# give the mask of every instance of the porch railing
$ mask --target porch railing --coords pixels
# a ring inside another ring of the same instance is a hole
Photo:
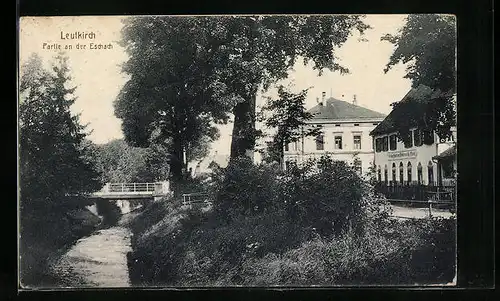
[[[452,202],[454,203],[456,199],[456,186],[432,185],[427,185],[391,183],[388,184],[380,183],[375,186],[376,191],[384,195],[388,199],[402,200],[421,201],[426,202],[430,200],[439,202],[441,201]]]

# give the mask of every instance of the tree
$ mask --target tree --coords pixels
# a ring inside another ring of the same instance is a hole
[[[211,55],[212,50],[207,47],[207,34],[202,33],[208,29],[201,22],[204,18],[153,17],[134,17],[126,19],[122,33],[123,37],[122,42],[130,58],[123,67],[123,71],[131,76],[121,91],[115,103],[115,115],[123,120],[122,126],[126,141],[134,146],[147,147],[155,143],[168,148],[171,175],[175,183],[181,180],[183,171],[186,167],[185,154],[193,153],[195,148],[203,143],[204,139],[213,140],[219,133],[212,123],[226,121],[230,118],[227,113],[231,105],[225,103],[224,98],[220,97],[214,100],[215,90],[219,89],[211,78],[214,74],[207,63],[207,56]]]
[[[102,186],[93,161],[92,150],[86,138],[85,127],[79,123],[79,116],[71,115],[70,108],[76,99],[73,95],[76,87],[68,87],[70,79],[66,56],[59,54],[53,63],[51,72],[44,69],[41,58],[33,54],[23,67],[20,82],[19,126],[20,178],[22,206],[31,208],[36,203],[43,207],[48,207],[52,205],[61,206],[60,202],[65,195],[96,191]]]
[[[257,94],[260,88],[267,90],[271,84],[287,77],[289,71],[301,57],[305,65],[312,61],[316,70],[321,74],[324,69],[346,73],[348,69],[338,64],[334,52],[334,48],[342,45],[356,28],[361,34],[369,27],[361,21],[361,16],[334,15],[336,16],[267,16],[229,17],[215,20],[221,24],[215,34],[222,40],[223,50],[220,54],[224,63],[218,66],[218,81],[235,93],[238,98],[238,103],[233,107],[234,123],[231,148],[231,159],[241,156],[253,157],[256,138],[259,133],[255,129],[255,106]]]
[[[399,63],[407,64],[405,78],[411,79],[413,87],[426,86],[436,92],[426,99],[412,99],[408,101],[393,104],[394,108],[401,107],[399,111],[414,112],[413,114],[400,114],[395,121],[399,130],[399,138],[404,141],[408,139],[409,127],[416,126],[423,131],[436,131],[440,137],[447,138],[450,134],[450,127],[456,124],[456,116],[454,98],[456,87],[456,21],[455,16],[430,14],[415,14],[407,16],[405,24],[396,35],[387,35],[381,38],[394,44],[395,48],[384,71],[388,72],[393,66]]]
[[[149,176],[146,161],[147,149],[136,147],[132,147],[126,144],[126,142],[121,139],[117,139],[98,147],[99,159],[99,168],[103,176],[103,182],[119,183],[136,182],[141,182],[153,180]]]
[[[75,218],[71,213],[76,211],[84,214],[83,207],[89,203],[87,199],[75,197],[74,194],[98,191],[103,186],[95,166],[95,150],[92,143],[86,139],[85,127],[79,123],[79,116],[71,115],[70,108],[75,100],[73,93],[76,87],[70,87],[70,79],[67,58],[59,54],[52,63],[52,69],[45,69],[39,56],[33,54],[21,68],[20,73],[18,114],[19,120],[20,234],[19,248],[20,252],[20,280],[22,284],[40,286],[49,270],[50,259],[57,250],[74,241],[83,233],[90,233],[98,221],[87,218],[85,224]]]
[[[204,17],[144,17],[127,19],[123,31],[123,44],[131,57],[124,67],[124,71],[132,76],[124,88],[116,104],[116,115],[123,120],[123,127],[127,141],[145,145],[154,129],[160,128],[160,137],[173,139],[173,159],[178,159],[187,142],[194,141],[201,136],[200,129],[210,129],[209,123],[226,123],[231,112],[235,115],[231,149],[231,158],[242,156],[253,157],[253,151],[258,133],[255,129],[255,103],[259,88],[268,89],[271,84],[286,77],[298,58],[304,58],[304,65],[311,61],[320,74],[325,68],[342,72],[349,71],[337,63],[332,48],[342,45],[355,28],[362,33],[369,27],[361,21],[361,16],[338,16],[250,16]],[[174,174],[180,174],[181,165],[173,161],[171,165]],[[209,133],[202,134],[210,137]]]
[[[286,90],[284,86],[278,86],[278,98],[269,100],[264,109],[273,113],[266,121],[266,126],[278,129],[269,148],[269,156],[268,160],[277,162],[282,164],[284,146],[290,143],[298,141],[303,137],[312,136],[316,136],[321,133],[320,129],[316,127],[307,127],[305,123],[314,116],[307,112],[304,105],[308,89],[303,90],[297,94],[292,93]]]

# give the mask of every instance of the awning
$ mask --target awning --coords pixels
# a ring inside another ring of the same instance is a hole
[[[456,156],[456,145],[453,146],[444,151],[438,155],[433,157],[433,159],[441,160],[444,159]]]

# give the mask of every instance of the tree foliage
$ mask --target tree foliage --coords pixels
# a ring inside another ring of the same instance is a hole
[[[440,137],[447,138],[450,134],[450,127],[455,125],[456,113],[454,96],[456,88],[456,20],[454,16],[429,14],[414,14],[407,17],[405,24],[396,35],[387,35],[381,38],[395,45],[395,49],[391,56],[384,72],[388,72],[392,67],[399,63],[407,64],[405,78],[411,79],[413,87],[426,86],[437,92],[425,99],[409,99],[409,101],[396,103],[392,106],[398,110],[409,113],[396,116],[395,122],[400,130],[399,135],[401,140],[405,141],[410,127],[416,126],[423,131],[436,131]]]
[[[232,110],[235,117],[232,136],[231,153],[231,159],[245,155],[252,157],[256,138],[259,134],[255,129],[255,101],[259,88],[268,89],[270,85],[288,76],[288,72],[295,64],[298,59],[302,59],[304,64],[313,63],[313,67],[321,74],[324,69],[329,69],[333,71],[348,72],[348,69],[338,64],[334,52],[334,48],[342,45],[355,29],[362,33],[369,27],[361,21],[361,16],[256,16],[223,18],[214,21],[219,23],[220,32],[216,33],[224,41],[219,54],[224,63],[217,68],[218,80],[237,96],[238,102]]]
[[[278,130],[275,134],[268,150],[268,160],[282,163],[283,153],[283,147],[289,143],[298,141],[303,137],[320,135],[320,129],[316,127],[305,127],[307,121],[313,117],[312,113],[307,112],[304,105],[308,90],[307,88],[296,94],[286,90],[284,86],[278,86],[278,99],[270,99],[264,109],[271,112],[271,116],[265,121],[266,126]]]
[[[259,88],[267,89],[272,83],[287,77],[289,69],[302,57],[304,65],[311,61],[320,74],[324,68],[346,72],[346,68],[338,64],[334,54],[334,47],[341,46],[355,29],[362,33],[369,27],[361,21],[362,16],[254,16],[194,17],[137,17],[127,19],[123,31],[123,43],[130,58],[122,70],[132,76],[120,94],[116,106],[116,115],[122,119],[126,140],[137,145],[146,145],[155,130],[161,139],[172,139],[174,158],[179,158],[178,152],[189,142],[194,142],[202,136],[211,137],[215,131],[209,125],[214,122],[227,122],[231,112],[234,116],[231,152],[232,159],[244,155],[253,156],[253,151],[258,133],[255,129],[255,100]],[[180,169],[173,166],[176,172]]]
[[[21,198],[24,205],[28,206],[33,202],[42,202],[46,206],[55,203],[67,194],[76,194],[86,192],[92,192],[100,189],[101,183],[93,161],[94,157],[90,142],[86,140],[85,126],[80,124],[78,115],[74,115],[69,111],[76,98],[72,95],[77,87],[68,87],[71,79],[66,57],[60,54],[55,59],[52,65],[52,70],[44,70],[41,58],[36,55],[31,56],[23,67],[20,82],[19,127],[20,174]]]
[[[169,176],[169,163],[170,155],[167,147],[157,144],[152,144],[146,148],[134,147],[129,145],[122,139],[117,139],[105,144],[97,146],[98,167],[102,174],[102,181],[107,183],[153,182],[166,180]]]
[[[213,76],[206,62],[211,50],[205,47],[206,35],[193,33],[194,28],[204,28],[197,18],[159,17],[134,17],[126,19],[122,33],[123,37],[122,44],[130,57],[123,67],[123,71],[131,76],[121,91],[115,105],[115,114],[124,121],[122,126],[126,142],[134,146],[146,147],[152,144],[159,144],[169,148],[172,175],[175,180],[179,180],[185,167],[184,152],[190,153],[193,146],[199,145],[207,138],[211,140],[217,138],[217,130],[212,123],[227,120],[229,107],[222,99],[215,100],[213,90],[218,87],[209,85]]]

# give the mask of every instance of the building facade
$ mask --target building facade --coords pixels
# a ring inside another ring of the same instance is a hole
[[[397,140],[396,132],[392,132],[380,134],[374,136],[375,152],[375,163],[378,181],[388,184],[408,184],[437,185],[442,183],[443,178],[438,168],[438,162],[436,158],[440,153],[455,145],[456,137],[456,129],[452,129],[452,136],[446,140],[440,139],[436,133],[421,133],[416,129],[410,130],[411,136],[411,142],[405,145],[402,141]],[[425,137],[427,144],[423,142]],[[454,165],[456,167],[456,158]]]
[[[429,185],[433,186],[440,185],[453,185],[453,180],[452,171],[448,172],[450,168],[456,170],[456,156],[452,156],[446,155],[442,157],[444,164],[440,163],[441,158],[439,155],[452,148],[455,149],[457,140],[456,130],[455,126],[451,128],[451,137],[444,139],[440,138],[435,132],[425,132],[421,131],[415,127],[410,130],[410,136],[406,144],[401,141],[397,138],[397,128],[393,121],[394,114],[403,114],[398,109],[394,109],[371,133],[375,150],[375,162],[378,182],[388,185]],[[434,92],[424,86],[422,86],[410,91],[401,101],[407,101],[425,97],[432,97]],[[405,112],[405,114],[411,114],[415,112]],[[447,172],[443,174],[443,166]]]
[[[300,140],[285,145],[284,154],[284,159],[285,169],[294,163],[300,164],[310,159],[318,159],[322,156],[328,154],[332,159],[345,161],[349,164],[353,164],[356,157],[358,171],[363,174],[368,173],[370,167],[373,163],[374,157],[374,152],[372,140],[369,133],[385,118],[384,114],[367,109],[357,105],[355,98],[352,103],[333,98],[325,99],[323,92],[323,97],[320,102],[318,98],[318,104],[308,111],[314,116],[307,123],[303,130],[304,131],[311,127],[319,127],[321,131],[320,135],[316,137],[306,137],[302,136]]]

